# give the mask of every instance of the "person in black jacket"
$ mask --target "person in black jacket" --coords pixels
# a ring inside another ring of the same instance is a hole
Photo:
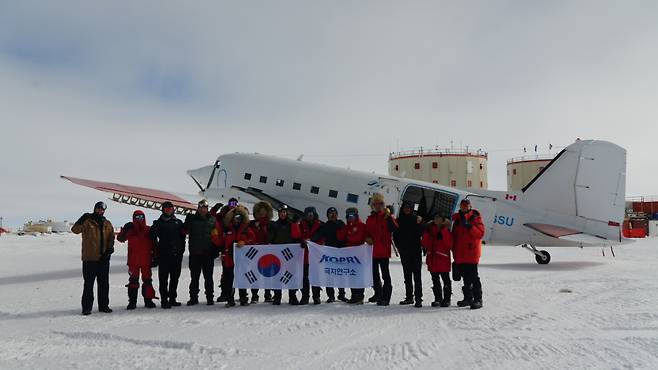
[[[397,219],[399,227],[393,234],[393,238],[400,255],[403,271],[406,296],[404,300],[399,303],[403,305],[413,304],[415,298],[415,307],[422,307],[422,279],[421,275],[422,263],[422,256],[421,239],[423,231],[422,220],[414,211],[412,204],[405,202],[402,206],[398,219]]]
[[[298,239],[293,238],[292,233],[292,229],[293,223],[289,218],[287,205],[284,205],[278,209],[278,217],[277,221],[272,223],[274,232],[274,236],[272,240],[272,244],[290,244],[298,242]],[[274,290],[272,305],[281,305],[282,291],[280,290]],[[289,304],[298,306],[299,302],[294,294],[295,290],[289,290]]]
[[[162,204],[162,214],[159,219],[155,220],[151,228],[150,233],[151,238],[156,242],[156,246],[159,266],[158,270],[159,284],[159,290],[161,297],[161,305],[163,309],[168,309],[174,306],[179,306],[182,304],[176,301],[177,295],[177,287],[181,271],[181,267],[185,246],[185,235],[183,222],[175,217],[174,212],[174,207],[171,202],[167,201]]]
[[[213,279],[214,261],[218,254],[219,249],[213,245],[211,238],[212,233],[215,228],[216,219],[209,212],[209,206],[207,200],[200,200],[198,204],[197,212],[186,216],[184,227],[189,236],[189,266],[191,277],[189,288],[190,299],[187,303],[188,307],[198,304],[199,282],[201,273],[203,273],[205,293],[207,305],[214,305],[214,292]]]
[[[344,246],[344,242],[339,239],[339,233],[341,229],[345,227],[345,223],[338,219],[338,211],[334,206],[327,209],[327,221],[322,226],[320,230],[321,237],[324,241],[324,245],[334,247],[340,248]],[[334,287],[326,287],[326,291],[328,298],[326,303],[332,303],[336,300]],[[338,301],[347,302],[348,300],[345,296],[345,288],[338,288]]]

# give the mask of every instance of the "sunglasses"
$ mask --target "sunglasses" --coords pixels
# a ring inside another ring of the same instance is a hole
[[[146,218],[145,217],[144,215],[135,215],[133,218],[138,220],[142,220]]]

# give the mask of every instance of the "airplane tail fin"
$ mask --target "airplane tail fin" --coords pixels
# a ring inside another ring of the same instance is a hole
[[[610,226],[618,226],[624,219],[625,203],[626,150],[618,145],[605,141],[589,140],[578,140],[563,150],[527,185],[522,189],[524,201],[528,206],[565,215],[581,217],[589,221],[596,221],[606,223]]]

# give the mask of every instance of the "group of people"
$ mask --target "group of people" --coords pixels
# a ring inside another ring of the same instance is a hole
[[[363,223],[356,208],[347,208],[344,221],[340,220],[337,209],[332,207],[326,210],[326,222],[320,221],[317,209],[307,206],[300,221],[285,205],[276,210],[278,214],[275,222],[273,206],[263,200],[253,206],[253,220],[249,220],[249,211],[232,197],[226,205],[218,204],[211,208],[206,200],[199,201],[197,211],[181,220],[174,215],[174,205],[170,202],[162,203],[162,215],[149,226],[142,211],[134,211],[132,221],[124,225],[116,237],[119,242],[128,242],[128,310],[136,309],[140,285],[145,307],[155,308],[156,291],[153,286],[151,268],[158,267],[160,303],[163,309],[179,306],[177,291],[187,239],[189,259],[190,281],[188,306],[199,304],[200,276],[204,277],[204,291],[207,306],[215,303],[213,278],[215,259],[220,258],[222,269],[220,281],[221,292],[216,302],[225,302],[227,307],[246,306],[260,302],[259,290],[238,289],[238,300],[235,300],[233,248],[253,245],[298,243],[304,250],[304,275],[300,298],[296,290],[288,290],[288,303],[294,305],[320,304],[323,287],[327,296],[326,303],[340,301],[352,304],[364,304],[366,289],[350,289],[350,298],[342,288],[324,287],[310,286],[308,277],[309,267],[307,241],[334,247],[360,246],[366,243],[373,246],[373,294],[367,301],[382,306],[390,305],[392,286],[389,264],[393,248],[399,254],[403,269],[406,297],[399,304],[422,307],[422,256],[426,254],[426,264],[432,278],[434,300],[431,307],[450,307],[452,291],[451,272],[455,281],[463,279],[463,299],[456,305],[475,309],[482,308],[482,290],[478,273],[481,243],[485,230],[480,216],[467,199],[461,201],[459,211],[452,216],[437,214],[428,223],[417,215],[411,203],[403,203],[398,217],[393,216],[382,194],[373,194],[371,202],[372,211]],[[109,267],[115,239],[113,226],[104,216],[106,204],[98,201],[92,213],[86,213],[73,225],[72,232],[82,235],[82,260],[84,285],[82,299],[82,315],[91,315],[94,299],[93,288],[97,282],[98,306],[100,312],[110,313],[109,300]],[[282,298],[282,290],[263,290],[263,301],[280,306]]]

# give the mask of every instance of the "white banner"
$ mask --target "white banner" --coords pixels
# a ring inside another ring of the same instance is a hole
[[[266,245],[246,245],[240,248],[234,247],[235,268],[234,273],[234,288],[239,289],[301,289],[303,284],[303,274],[304,252],[299,243],[294,244]]]
[[[372,286],[372,246],[365,244],[361,246],[338,248],[319,245],[310,241],[308,242],[309,254],[309,278],[311,286],[342,288],[368,288]]]

